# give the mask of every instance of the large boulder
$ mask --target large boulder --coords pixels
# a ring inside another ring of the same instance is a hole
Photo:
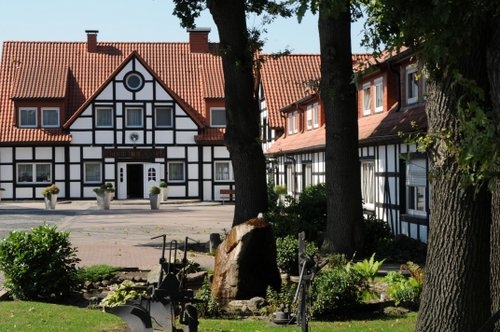
[[[254,218],[234,227],[230,230],[225,240],[221,243],[216,252],[215,257],[214,273],[212,285],[212,292],[219,300],[248,299],[255,297],[265,297],[267,287],[270,286],[277,290],[281,288],[281,280],[276,261],[276,244],[273,232],[269,224],[263,218]]]

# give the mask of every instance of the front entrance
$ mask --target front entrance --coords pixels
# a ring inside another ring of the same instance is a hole
[[[142,179],[143,171],[143,164],[127,164],[126,170],[127,188],[127,199],[144,198],[144,194],[143,177]]]
[[[141,199],[149,197],[149,189],[153,186],[158,186],[161,178],[160,169],[160,163],[125,163],[120,162],[118,165],[119,178],[116,196],[119,199]]]

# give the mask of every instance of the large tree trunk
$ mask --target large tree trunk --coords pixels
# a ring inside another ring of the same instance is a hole
[[[428,117],[428,133],[435,139],[429,151],[432,195],[431,196],[431,220],[429,228],[429,239],[425,273],[425,279],[416,331],[476,331],[488,317],[490,310],[489,287],[489,235],[491,216],[490,204],[492,199],[485,185],[478,187],[469,186],[465,187],[462,181],[465,174],[461,173],[457,160],[443,137],[443,133],[451,133],[451,141],[457,147],[461,146],[461,138],[457,105],[458,99],[464,92],[451,83],[452,70],[448,70],[449,77],[444,77],[439,84],[429,83],[428,92],[428,100],[426,108]],[[484,79],[487,75],[484,69],[485,52],[480,43],[471,50],[468,57],[463,59],[456,69],[467,78],[474,80],[478,85],[484,88]]]
[[[500,219],[500,168],[498,165],[496,168],[497,176],[493,179],[492,192],[492,216],[490,252],[490,267],[491,269],[490,284],[492,307],[491,311],[492,315],[500,311]],[[487,50],[487,65],[491,98],[493,110],[496,116],[497,126],[497,140],[500,140],[500,16],[497,15],[493,24],[493,36]],[[495,331],[500,331],[500,321],[495,326]]]
[[[337,14],[338,6],[334,6],[332,1],[322,1],[319,10],[319,30],[321,54],[321,74],[320,93],[325,107],[326,123],[326,180],[328,193],[327,204],[327,227],[325,239],[322,249],[328,252],[336,252],[352,255],[361,245],[361,232],[362,208],[360,170],[358,151],[358,133],[356,88],[353,83],[352,59],[350,29],[351,21],[349,0],[343,0],[344,10]]]
[[[254,88],[253,63],[253,53],[249,44],[246,22],[244,0],[212,0],[206,2],[218,28],[225,83],[225,99],[227,124],[224,140],[229,151],[232,162],[236,187],[236,201],[233,226],[240,224],[267,210],[267,193],[265,160],[260,141],[258,97]]]

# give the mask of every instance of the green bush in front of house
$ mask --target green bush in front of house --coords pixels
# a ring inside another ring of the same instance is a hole
[[[76,286],[78,281],[76,264],[80,261],[76,256],[76,249],[72,248],[69,239],[69,232],[58,232],[56,226],[50,226],[45,224],[34,228],[30,232],[24,231],[13,231],[0,242],[0,269],[4,274],[5,278],[4,285],[11,293],[14,298],[26,300],[55,300],[62,299],[69,295]]]

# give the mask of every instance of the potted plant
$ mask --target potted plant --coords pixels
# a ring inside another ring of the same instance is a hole
[[[168,198],[168,185],[165,181],[161,181],[159,185],[161,193],[160,194],[161,200],[162,202],[166,202]]]
[[[149,190],[149,196],[151,209],[155,210],[159,209],[160,205],[160,198],[159,196],[161,192],[161,189],[157,186],[152,186]]]
[[[55,209],[55,207],[57,200],[58,194],[60,190],[57,185],[53,184],[51,185],[46,187],[42,190],[42,194],[44,198],[46,209]]]
[[[1,201],[3,194],[5,190],[4,188],[0,187],[0,201]]]
[[[93,189],[96,194],[97,203],[98,209],[107,210],[110,208],[110,202],[115,191],[114,187],[113,189],[113,184],[108,182],[103,184],[98,188]]]

